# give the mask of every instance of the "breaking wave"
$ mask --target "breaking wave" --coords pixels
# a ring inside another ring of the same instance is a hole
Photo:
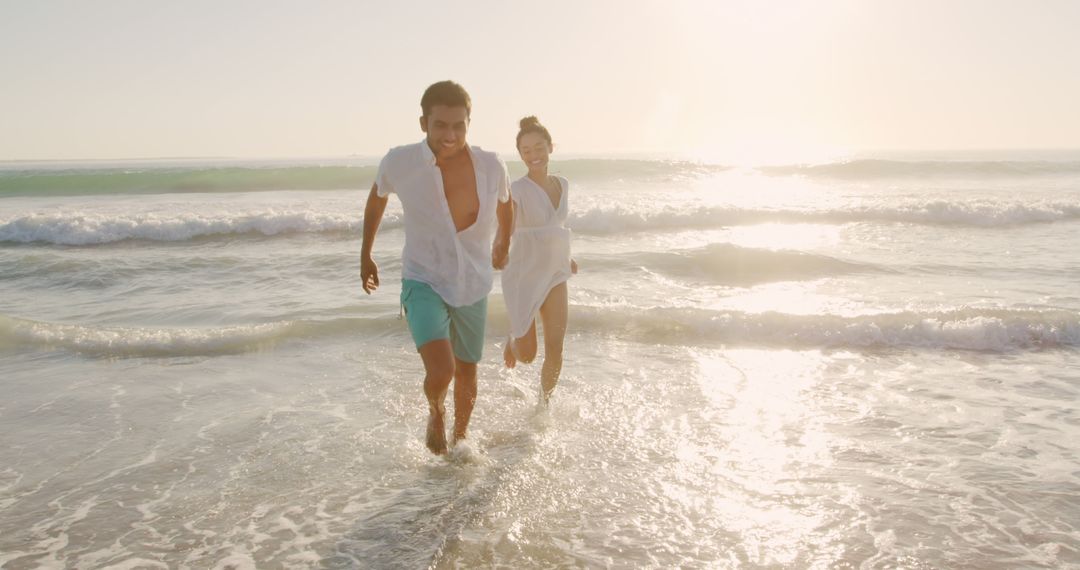
[[[673,231],[768,223],[814,223],[835,224],[877,222],[984,227],[1010,226],[1080,219],[1080,204],[1060,201],[1006,202],[983,200],[953,201],[934,200],[930,201],[915,201],[889,206],[855,206],[826,210],[787,210],[743,209],[731,207],[700,207],[688,210],[669,208],[647,211],[632,210],[623,207],[597,208],[571,213],[569,224],[574,231],[582,234],[603,235],[632,231]]]
[[[754,345],[790,348],[837,348],[868,349],[908,348],[953,349],[998,352],[1080,346],[1080,314],[1067,311],[986,310],[968,309],[940,312],[904,312],[846,317],[834,315],[796,315],[780,313],[750,313],[682,308],[633,309],[597,307],[573,307],[575,326],[604,331],[638,341],[683,344],[713,343],[739,345]]]
[[[571,214],[568,223],[574,232],[587,235],[607,235],[629,232],[664,232],[766,223],[814,223],[835,224],[877,222],[974,227],[999,227],[1076,220],[1080,219],[1080,204],[1060,201],[1017,202],[1009,203],[974,200],[965,202],[927,201],[888,206],[856,206],[826,210],[773,210],[726,207],[671,208],[643,211],[619,206],[593,208]],[[0,220],[0,242],[57,244],[62,245],[95,245],[127,240],[184,241],[202,237],[241,234],[259,234],[267,236],[295,233],[360,232],[362,228],[362,209],[358,206],[354,211],[326,211],[296,208],[283,209],[265,208],[239,212],[105,213],[74,211],[27,214]],[[401,216],[389,213],[380,226],[385,229],[400,228]]]
[[[697,279],[726,284],[744,286],[773,281],[811,279],[835,275],[865,272],[880,272],[885,271],[875,265],[850,262],[828,256],[795,251],[778,251],[743,247],[722,243],[714,243],[698,249],[667,252],[637,252],[630,254],[591,257],[587,261],[589,267],[603,270],[643,268],[673,277]]]
[[[144,240],[168,242],[185,241],[208,236],[221,236],[241,234],[260,234],[266,236],[295,233],[358,232],[362,229],[362,217],[359,211],[347,213],[265,209],[240,213],[208,213],[196,212],[165,214],[156,213],[104,214],[75,212],[26,215],[0,223],[0,242],[33,243],[45,243],[63,245],[97,245],[129,240]],[[384,227],[400,226],[400,218],[388,214],[383,221]]]
[[[607,306],[573,306],[571,312],[576,330],[650,344],[655,343],[698,345],[704,343],[792,348],[901,349],[946,349],[997,352],[1080,347],[1080,314],[1068,311],[966,309],[938,312],[906,312],[851,316],[715,311],[687,308],[655,308],[647,309]],[[281,342],[303,338],[365,334],[407,334],[403,324],[395,317],[347,317],[324,320],[297,320],[208,328],[113,327],[40,322],[0,315],[0,345],[27,345],[44,349],[60,349],[100,356],[153,357],[227,354],[267,349]],[[494,304],[488,318],[491,323],[503,322],[506,313],[501,304]]]
[[[856,179],[929,177],[974,177],[983,178],[1020,177],[1080,174],[1080,161],[908,161],[873,159],[860,159],[839,162],[811,165],[764,166],[756,169],[766,174],[775,175],[799,175],[813,177]]]

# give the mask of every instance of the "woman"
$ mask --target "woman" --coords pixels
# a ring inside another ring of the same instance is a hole
[[[510,323],[510,334],[504,349],[504,358],[507,368],[513,368],[518,361],[529,363],[535,359],[538,350],[536,319],[538,313],[542,322],[545,352],[541,373],[540,403],[546,405],[557,384],[562,366],[562,354],[568,316],[567,280],[577,271],[576,262],[570,258],[570,231],[566,228],[568,180],[548,174],[549,157],[554,148],[548,131],[534,115],[521,120],[517,141],[518,152],[528,169],[527,175],[511,183],[511,194],[515,209],[515,226],[508,265],[502,272],[501,283]]]

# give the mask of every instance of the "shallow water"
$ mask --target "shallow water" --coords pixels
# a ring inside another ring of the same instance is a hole
[[[575,256],[583,270],[570,283],[571,321],[564,374],[550,410],[536,409],[537,364],[508,371],[498,365],[506,318],[498,288],[493,296],[469,459],[430,457],[421,440],[425,419],[420,364],[396,308],[401,232],[393,205],[376,247],[384,288],[369,298],[357,286],[361,192],[356,190],[12,196],[0,199],[0,487],[0,568],[730,567],[861,568],[1080,568],[1080,416],[1075,403],[1080,391],[1080,265],[1072,249],[1080,234],[1080,183],[1070,170],[1015,173],[1018,167],[897,165],[770,173],[634,162],[624,169],[605,163],[568,163]]]

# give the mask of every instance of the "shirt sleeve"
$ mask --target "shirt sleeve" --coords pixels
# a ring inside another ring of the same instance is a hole
[[[508,172],[505,164],[502,159],[496,156],[497,166],[498,164],[497,183],[498,186],[497,191],[498,202],[503,203],[509,201],[511,197],[510,192],[510,184]]]
[[[380,162],[376,176],[377,194],[379,197],[384,198],[395,191],[394,187],[390,179],[389,171],[390,167],[391,152],[388,152]]]

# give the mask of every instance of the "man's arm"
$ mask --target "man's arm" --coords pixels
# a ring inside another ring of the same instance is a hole
[[[388,197],[379,197],[377,184],[373,184],[366,203],[363,222],[363,236],[361,254],[361,273],[362,287],[366,293],[370,294],[379,287],[378,267],[371,257],[374,240],[380,224],[388,201]]]
[[[496,211],[498,222],[498,226],[492,250],[492,264],[495,269],[502,270],[506,265],[509,258],[509,249],[513,227],[514,213],[513,200],[509,199],[504,202],[498,202]]]

